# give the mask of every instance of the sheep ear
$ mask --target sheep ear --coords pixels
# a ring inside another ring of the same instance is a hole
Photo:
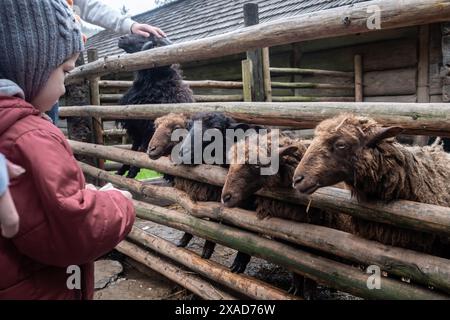
[[[298,149],[298,147],[293,145],[290,145],[290,146],[279,148],[279,156],[285,156],[294,154]]]
[[[369,138],[365,145],[368,147],[374,147],[380,142],[385,139],[395,137],[404,131],[403,128],[399,127],[388,127],[384,128],[381,128]]]

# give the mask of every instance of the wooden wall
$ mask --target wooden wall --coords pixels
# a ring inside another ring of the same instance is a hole
[[[401,29],[375,32],[366,34],[312,41],[270,48],[270,61],[272,67],[293,67],[345,71],[354,71],[354,57],[357,53],[363,57],[363,67],[364,101],[417,102],[419,54],[419,35],[420,26]],[[241,81],[242,77],[241,68],[241,60],[245,59],[245,53],[211,60],[187,63],[182,66],[186,80],[226,80]],[[437,102],[442,100],[442,79],[439,73],[442,65],[441,34],[441,28],[438,24],[429,26],[429,70],[428,89],[430,101]],[[336,97],[353,97],[355,92],[351,89],[274,89],[272,93],[276,96],[298,95]],[[302,82],[348,84],[354,84],[352,79],[319,76],[273,76],[272,81],[289,82]],[[196,89],[195,94],[239,94],[242,90],[216,89]],[[133,77],[129,74],[124,76],[113,76],[112,79],[129,79]]]

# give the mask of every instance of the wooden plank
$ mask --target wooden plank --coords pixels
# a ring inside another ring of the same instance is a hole
[[[279,68],[271,67],[270,70],[271,74],[278,75],[292,75],[296,74],[301,75],[314,75],[312,76],[320,75],[324,75],[332,77],[332,76],[339,77],[344,77],[353,78],[354,75],[353,72],[346,72],[327,70],[312,69],[296,68]]]
[[[109,57],[85,66],[77,68],[66,77],[67,82],[87,77],[100,76],[106,74],[126,71],[132,71],[188,61],[218,57],[269,46],[273,46],[314,39],[327,38],[374,31],[367,28],[367,20],[371,14],[367,12],[368,6],[378,5],[381,9],[380,16],[383,29],[389,29],[447,21],[450,15],[450,0],[411,0],[399,6],[397,0],[375,0],[356,4],[350,7],[346,6],[328,10],[321,11],[315,14],[306,14],[265,23],[220,35],[188,42],[158,48],[151,50],[131,54]],[[342,17],[347,17],[351,24],[344,23]]]
[[[417,102],[422,103],[426,103],[430,101],[429,78],[430,51],[430,29],[429,25],[424,25],[419,27],[419,56],[417,84]],[[414,145],[424,146],[428,144],[429,136],[415,136],[414,139]]]
[[[347,47],[338,48],[314,52],[303,53],[301,66],[304,68],[314,68],[330,70],[351,71],[354,69],[354,56],[358,54],[364,57],[364,72],[404,68],[416,66],[418,61],[417,46],[417,39],[405,38],[407,39],[400,39],[376,42]],[[387,51],[389,57],[387,60]]]
[[[364,101],[367,102],[390,102],[409,103],[416,103],[417,101],[417,96],[415,95],[405,95],[403,96],[378,96],[364,97]],[[436,102],[438,101],[433,101]]]
[[[430,63],[429,67],[430,95],[442,95],[442,77],[441,73],[442,63],[442,52],[441,41],[442,37],[440,24],[434,24],[430,26]]]
[[[342,113],[349,112],[357,113],[362,116],[368,116],[387,126],[400,126],[405,129],[405,133],[450,136],[450,128],[448,124],[450,120],[450,105],[445,103],[414,103],[395,103],[319,102],[271,103],[265,102],[261,103],[255,102],[219,102],[215,103],[206,103],[141,105],[72,107],[61,108],[60,117],[85,116],[98,116],[111,119],[140,119],[145,118],[154,119],[171,112],[192,114],[198,112],[224,112],[240,121],[270,125],[285,126],[303,129],[314,128],[319,122]]]
[[[368,72],[364,73],[364,96],[387,96],[391,95],[395,96],[402,95],[409,95],[416,94],[416,86],[417,68],[409,68],[407,69],[400,69]]]
[[[243,91],[244,101],[247,102],[253,101],[252,100],[252,65],[251,61],[247,59],[242,61],[242,73],[243,87]]]
[[[363,100],[363,69],[362,56],[360,55],[355,55],[354,58],[354,69],[355,77],[354,82],[355,82],[354,86],[355,90],[355,102],[362,102]]]

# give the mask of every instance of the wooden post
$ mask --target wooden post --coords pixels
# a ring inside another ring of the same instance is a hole
[[[354,64],[355,84],[355,102],[363,102],[363,69],[362,56],[360,55],[355,55],[354,58]]]
[[[426,103],[430,102],[429,77],[430,47],[429,49],[430,41],[430,29],[429,25],[423,25],[419,27],[419,54],[418,71],[417,94],[417,102],[422,103]],[[428,144],[429,136],[417,136],[413,138],[415,144],[420,146],[424,146]]]
[[[450,22],[446,22],[441,24],[442,36],[442,52],[443,62],[442,60],[443,68],[443,83],[442,98],[444,102],[450,102]]]
[[[81,116],[79,117],[73,117],[67,118],[67,122],[68,136],[69,138],[77,141],[93,143],[94,141],[92,118],[88,116]],[[87,81],[84,80],[73,84],[66,85],[65,106],[85,106],[90,104],[89,85]],[[97,167],[97,158],[81,155],[76,155],[76,159]],[[84,65],[84,58],[81,54],[76,63],[78,67]],[[96,184],[97,180],[90,178],[86,180],[90,183]],[[65,108],[60,108],[60,114],[63,109]]]
[[[270,49],[267,47],[262,49],[263,59],[263,71],[264,83],[265,101],[268,102],[272,102],[272,87],[271,83],[270,64]]]
[[[90,105],[100,105],[100,100],[99,83],[100,77],[97,77],[89,79],[90,89]],[[102,119],[98,117],[93,117],[92,120],[93,126],[94,140],[96,144],[104,144]],[[88,61],[90,63],[96,61],[98,58],[98,53],[97,49],[90,49],[87,51]],[[98,163],[98,167],[102,169],[104,168],[104,159],[97,159]]]
[[[302,51],[300,45],[296,43],[292,45],[292,49],[291,66],[293,68],[299,68],[300,66],[300,62],[302,55]],[[294,82],[299,82],[302,78],[302,76],[297,74],[292,74],[291,78],[291,82],[296,83]],[[301,91],[297,89],[293,89],[294,96],[299,95],[301,95]]]
[[[265,101],[264,86],[263,66],[262,49],[257,49],[255,50],[247,51],[247,59],[251,61],[252,67],[252,76],[251,80],[252,86],[252,101]],[[246,27],[255,25],[259,24],[259,19],[258,4],[252,3],[245,3],[244,6],[244,23]]]
[[[247,59],[242,61],[242,72],[243,92],[243,97],[245,102],[251,102],[252,100],[252,64],[250,60]]]

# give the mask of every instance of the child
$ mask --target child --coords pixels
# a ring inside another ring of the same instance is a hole
[[[10,190],[20,217],[20,228],[16,236],[9,240],[0,236],[0,299],[93,299],[93,261],[115,247],[130,231],[135,217],[133,204],[121,190],[98,191],[86,188],[84,177],[63,135],[42,113],[50,109],[65,91],[64,82],[65,74],[74,68],[75,62],[83,47],[81,33],[73,15],[65,0],[0,0],[0,91],[0,151],[9,160],[25,169],[25,173],[10,181]]]

